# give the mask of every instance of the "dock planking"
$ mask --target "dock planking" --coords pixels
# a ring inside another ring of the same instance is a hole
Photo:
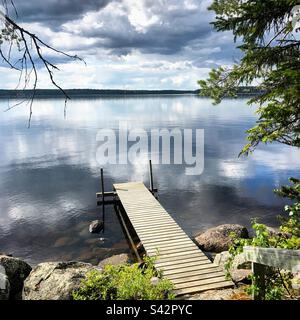
[[[157,257],[155,264],[157,269],[162,271],[165,277],[174,283],[176,296],[196,293],[208,290],[224,288],[233,286],[232,281],[225,280],[225,274],[219,267],[214,265],[189,237],[155,198],[142,182],[130,182],[128,183],[114,184],[114,189],[130,221],[145,249],[148,256]]]

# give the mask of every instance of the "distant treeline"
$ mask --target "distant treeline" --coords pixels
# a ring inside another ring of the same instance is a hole
[[[111,89],[67,89],[66,92],[71,98],[90,97],[113,96],[127,96],[134,95],[132,96],[143,95],[182,95],[187,94],[198,95],[200,92],[200,90],[133,90]],[[30,99],[33,94],[32,90],[0,90],[0,98],[23,99]],[[35,98],[60,98],[65,97],[61,91],[54,89],[37,89],[35,93]],[[238,91],[238,95],[256,95],[262,92],[255,87],[240,87]]]

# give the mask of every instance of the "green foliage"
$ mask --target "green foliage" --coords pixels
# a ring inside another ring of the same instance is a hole
[[[132,265],[127,264],[114,266],[111,265],[105,266],[103,271],[92,271],[88,273],[86,278],[82,283],[81,288],[73,293],[73,299],[78,300],[151,300],[174,299],[174,294],[172,293],[173,285],[169,280],[163,279],[161,273],[155,270],[154,265],[154,260],[146,257],[142,266],[136,263]],[[158,277],[159,280],[156,284],[150,282],[153,277]]]
[[[260,142],[267,143],[276,141],[293,146],[300,147],[300,114],[299,110],[300,100],[300,41],[295,38],[292,23],[292,9],[300,2],[296,0],[256,0],[252,1],[236,0],[214,0],[209,9],[215,11],[216,15],[215,21],[211,24],[219,31],[232,31],[235,40],[243,43],[237,47],[242,51],[243,56],[240,62],[229,68],[222,67],[212,70],[207,80],[200,80],[201,95],[213,97],[215,103],[219,103],[224,97],[236,97],[239,86],[250,85],[257,81],[260,94],[249,100],[249,104],[253,103],[258,105],[257,113],[259,117],[256,125],[248,131],[248,138],[249,142],[243,149],[241,153],[247,154],[253,151]]]
[[[227,273],[227,277],[230,277],[230,272],[235,256],[243,252],[243,247],[246,246],[271,247],[276,248],[295,249],[300,249],[300,202],[296,202],[293,204],[285,207],[289,217],[278,217],[281,223],[278,233],[270,232],[266,225],[259,223],[254,219],[252,222],[252,228],[255,234],[253,238],[249,239],[235,239],[233,244],[229,249],[230,256],[225,266]],[[282,298],[285,293],[291,295],[291,284],[292,274],[289,272],[285,272],[271,267],[268,268],[266,278],[265,299],[270,300],[277,300]],[[274,191],[282,197],[286,197],[294,200],[299,201],[300,197],[300,180],[291,177],[290,181],[294,184],[289,186],[284,186],[279,189]],[[256,278],[252,276],[252,284],[249,288],[248,293],[253,293],[259,289],[258,282]]]

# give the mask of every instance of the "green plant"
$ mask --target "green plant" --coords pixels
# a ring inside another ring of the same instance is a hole
[[[258,105],[257,114],[259,118],[255,126],[247,131],[249,141],[240,153],[247,154],[253,151],[259,143],[270,143],[276,141],[291,146],[300,147],[300,128],[299,109],[300,97],[299,93],[300,75],[300,39],[294,35],[299,29],[293,27],[294,7],[299,4],[299,0],[255,0],[251,1],[237,0],[213,0],[209,9],[214,11],[215,18],[212,24],[218,32],[232,32],[241,54],[241,59],[231,66],[222,66],[211,71],[207,80],[202,80],[198,82],[201,88],[201,95],[212,97],[215,103],[220,103],[224,97],[236,97],[240,87],[257,84],[256,95],[249,100],[249,104]]]
[[[235,238],[232,245],[229,249],[230,256],[225,265],[225,268],[227,272],[227,277],[230,277],[230,272],[232,268],[235,257],[243,251],[243,246],[250,246],[269,247],[291,249],[300,249],[300,203],[298,202],[300,199],[300,180],[293,178],[290,179],[293,185],[289,186],[284,186],[275,191],[278,195],[298,201],[293,204],[285,206],[285,209],[288,214],[288,217],[279,217],[281,224],[277,233],[271,232],[266,225],[259,223],[254,219],[252,222],[252,228],[254,232],[254,237],[250,239],[243,239]],[[276,300],[281,299],[286,294],[292,297],[291,283],[292,273],[269,267],[267,269],[265,281],[265,299],[270,300]],[[260,289],[256,278],[252,274],[251,278],[252,284],[247,291],[252,294]]]
[[[73,292],[73,299],[76,300],[151,300],[174,299],[173,286],[169,280],[162,278],[162,274],[154,268],[154,260],[150,258],[145,258],[144,262],[141,264],[136,263],[131,265],[127,264],[114,266],[112,265],[108,265],[104,267],[103,271],[98,271],[94,270],[88,273],[86,278],[82,283],[80,288]],[[158,278],[155,284],[153,282],[153,277]]]

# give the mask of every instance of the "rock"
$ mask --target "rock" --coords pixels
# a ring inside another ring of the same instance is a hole
[[[24,283],[23,293],[22,296],[24,300],[72,300],[72,292],[76,290],[80,287],[82,281],[85,277],[87,272],[96,269],[91,264],[79,262],[47,262],[38,264],[32,271]]]
[[[245,293],[245,286],[242,286],[238,288],[229,289],[217,290],[213,290],[205,291],[201,293],[188,296],[185,296],[184,299],[189,300],[251,300],[251,296]]]
[[[195,237],[196,242],[202,250],[209,252],[215,252],[217,253],[228,250],[231,244],[232,244],[232,240],[231,235],[233,234],[240,238],[248,238],[248,232],[246,228],[240,225],[236,224],[226,224],[211,228]]]
[[[104,225],[103,221],[99,220],[96,220],[92,221],[89,227],[89,232],[92,233],[98,233],[102,230]]]
[[[10,295],[10,284],[4,268],[3,266],[0,266],[0,300],[8,300]]]
[[[0,256],[4,255],[5,256],[11,257],[14,256],[10,253],[0,252]]]
[[[295,290],[299,290],[300,292],[300,272],[296,273],[295,274],[294,272],[293,277],[291,281],[292,287]]]
[[[251,283],[251,279],[250,281],[249,277],[252,273],[252,271],[248,269],[236,269],[231,272],[231,274],[232,280],[236,283],[244,283],[249,284]]]
[[[32,269],[30,265],[19,259],[3,255],[1,256],[0,257],[0,266],[1,266],[5,269],[6,275],[9,281],[10,285],[10,297],[11,299],[15,298],[18,299],[22,296],[21,295],[22,290],[24,281],[27,277]]]
[[[230,255],[229,251],[223,251],[223,252],[216,254],[213,262],[218,266],[222,267],[224,270],[225,266],[225,265],[230,256]]]
[[[102,268],[107,265],[116,265],[125,264],[129,262],[130,260],[130,258],[128,254],[124,253],[122,254],[114,255],[103,260],[97,265]]]
[[[280,230],[277,228],[266,226],[266,230],[268,231],[270,237],[271,236],[276,236],[281,234]]]
[[[241,269],[251,269],[251,262],[247,261],[244,255],[242,254],[236,255],[232,263],[232,270]],[[223,251],[223,252],[216,254],[213,263],[216,265],[223,268],[225,272],[225,265],[230,256],[230,253],[227,251]]]
[[[62,237],[60,238],[59,238],[55,241],[54,246],[56,248],[58,247],[69,246],[74,244],[79,240],[75,238],[73,239],[69,237]]]
[[[161,280],[157,277],[152,277],[150,280],[151,284],[156,286],[159,282]]]

